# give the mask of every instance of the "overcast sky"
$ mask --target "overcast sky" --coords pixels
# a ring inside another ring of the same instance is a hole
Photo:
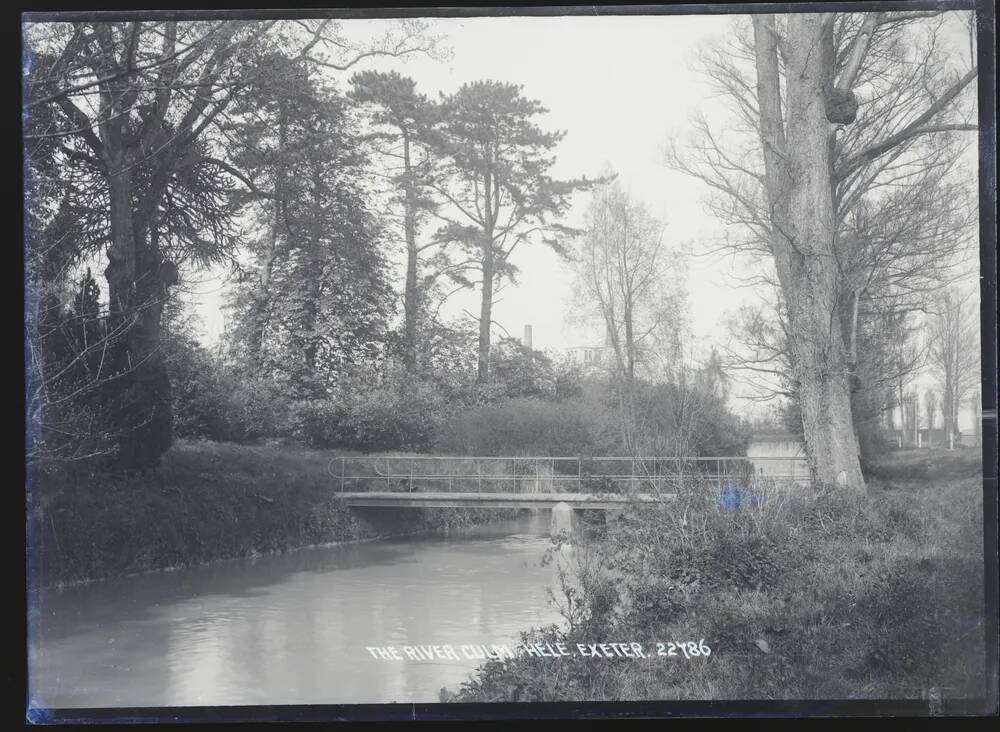
[[[418,91],[436,99],[439,92],[452,92],[465,82],[492,79],[520,84],[526,97],[540,101],[549,112],[535,121],[544,129],[567,132],[556,152],[555,175],[563,177],[597,176],[607,164],[616,170],[625,189],[643,201],[666,224],[665,240],[687,272],[684,287],[688,294],[689,335],[686,348],[691,355],[704,355],[713,344],[732,343],[723,321],[742,301],[759,298],[733,275],[746,277],[749,262],[721,254],[704,255],[725,231],[701,204],[708,191],[703,184],[663,165],[663,145],[672,138],[681,144],[690,137],[690,117],[701,112],[717,126],[724,107],[695,67],[698,49],[724,39],[735,18],[726,16],[548,17],[432,19],[430,32],[442,35],[453,56],[448,62],[423,58],[371,60],[337,76],[342,91],[351,73],[362,69],[395,70],[416,80]],[[519,247],[513,259],[522,272],[519,286],[507,286],[494,310],[494,319],[515,338],[531,323],[535,349],[559,351],[571,346],[601,344],[604,330],[598,322],[589,330],[573,324],[572,274],[564,261],[543,245]],[[223,277],[201,275],[192,288],[207,342],[215,342],[224,324]],[[355,39],[383,34],[385,20],[344,21],[346,32]],[[451,300],[445,314],[478,313],[478,292],[469,292]],[[579,224],[589,195],[578,194],[567,224]],[[956,42],[963,42],[964,25],[956,23]]]

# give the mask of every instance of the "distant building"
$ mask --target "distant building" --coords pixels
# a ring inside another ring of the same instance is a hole
[[[944,418],[940,411],[935,415],[933,426],[928,426],[925,412],[919,403],[918,422],[917,432],[913,432],[912,427],[905,432],[900,428],[903,421],[902,411],[898,406],[892,409],[890,416],[892,426],[888,434],[896,441],[898,446],[939,447],[950,447],[949,438],[944,429]],[[958,407],[956,429],[953,440],[953,445],[969,447],[981,445],[981,406],[978,395],[962,400]]]
[[[522,345],[529,349],[533,349],[533,342],[532,325],[526,324],[524,327],[524,334],[522,340]]]
[[[785,478],[804,479],[809,478],[809,469],[805,459],[806,453],[801,437],[790,432],[775,430],[756,430],[748,445],[746,454],[753,465],[755,473],[760,476],[780,476]]]
[[[592,367],[595,368],[602,368],[611,364],[613,357],[613,351],[610,347],[604,346],[575,346],[566,349],[566,354],[571,362],[584,368]]]
[[[614,350],[611,344],[611,334],[607,332],[604,345],[580,345],[567,348],[565,352],[570,361],[585,371],[594,371],[603,370],[614,364]]]

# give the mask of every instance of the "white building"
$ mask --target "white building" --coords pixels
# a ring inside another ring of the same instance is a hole
[[[609,346],[580,345],[567,348],[565,352],[570,361],[575,364],[586,370],[592,369],[597,370],[606,368],[613,364],[613,349]]]

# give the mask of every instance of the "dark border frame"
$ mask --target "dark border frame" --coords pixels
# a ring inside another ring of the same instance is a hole
[[[516,4],[505,6],[441,3],[433,7],[348,7],[274,9],[243,2],[235,9],[195,10],[169,7],[174,3],[157,1],[150,10],[74,10],[62,3],[36,2],[33,9],[22,8],[16,28],[17,68],[20,62],[20,23],[25,21],[76,20],[98,16],[109,21],[156,15],[183,19],[305,17],[368,18],[415,17],[476,17],[588,15],[667,15],[927,9],[975,9],[977,13],[979,136],[980,256],[982,375],[982,423],[984,535],[984,569],[987,688],[986,698],[944,699],[934,708],[925,700],[753,700],[456,704],[272,705],[263,706],[46,709],[27,707],[27,657],[21,667],[24,675],[25,722],[32,724],[104,724],[165,723],[407,721],[559,719],[696,718],[881,717],[998,716],[998,705],[997,402],[996,159],[996,0],[840,0],[799,2],[564,5]],[[27,632],[27,604],[22,628]]]

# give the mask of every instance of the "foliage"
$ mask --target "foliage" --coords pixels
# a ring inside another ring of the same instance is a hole
[[[397,369],[380,373],[358,375],[344,379],[330,397],[320,400],[297,401],[290,404],[290,416],[286,427],[288,435],[312,447],[341,447],[369,452],[390,451],[421,451],[429,448],[434,429],[447,413],[448,403],[433,386]]]
[[[89,268],[76,284],[75,292],[60,293],[38,278],[29,265],[26,272],[27,286],[38,288],[33,306],[29,305],[26,320],[28,340],[28,432],[27,457],[29,461],[103,461],[114,457],[120,436],[115,424],[116,408],[114,393],[117,385],[104,363],[104,354],[110,340],[104,313],[99,302],[100,290]]]
[[[433,158],[426,142],[426,131],[435,118],[433,104],[417,91],[414,81],[395,72],[385,73],[366,71],[354,75],[351,79],[350,99],[368,110],[373,129],[365,138],[374,148],[383,163],[381,174],[389,180],[389,208],[386,219],[401,218],[402,237],[406,252],[405,281],[403,295],[403,333],[402,341],[404,361],[411,370],[417,365],[421,320],[429,306],[434,284],[450,263],[444,243],[434,238],[427,242],[418,242],[419,232],[429,215],[436,212],[437,205],[428,186],[433,180]]]
[[[233,129],[246,151],[236,161],[256,178],[272,181],[273,196],[262,198],[255,209],[260,233],[248,246],[255,260],[244,268],[230,302],[235,321],[227,337],[234,360],[244,363],[250,376],[268,375],[283,384],[295,398],[319,398],[349,370],[378,359],[384,351],[393,304],[386,257],[362,180],[364,161],[345,100],[302,64],[277,53],[261,60],[272,69],[266,79],[246,101],[248,117]]]
[[[169,338],[165,344],[167,366],[171,380],[174,405],[174,433],[181,438],[199,438],[222,442],[250,443],[278,435],[286,401],[271,381],[263,380],[249,380],[224,364],[197,341],[174,336]]]
[[[445,201],[441,216],[446,221],[436,234],[436,240],[454,243],[465,258],[447,271],[458,285],[481,288],[477,374],[481,384],[488,379],[492,306],[496,287],[516,279],[517,268],[511,257],[517,247],[539,240],[561,252],[565,250],[563,239],[573,231],[558,221],[568,212],[572,192],[589,188],[594,181],[553,179],[549,172],[555,161],[551,154],[565,133],[543,131],[533,119],[546,111],[538,101],[525,98],[519,85],[487,80],[464,84],[451,95],[443,95],[437,107],[436,123],[426,131],[426,141],[434,156],[435,171],[431,188]]]
[[[499,387],[501,396],[509,398],[520,397],[536,397],[542,399],[555,399],[557,384],[557,369],[551,358],[524,345],[516,339],[504,338],[499,341],[491,351],[490,357],[491,361],[490,374],[491,381]]]
[[[573,394],[558,399],[518,396],[472,407],[451,416],[438,428],[435,443],[438,448],[453,454],[482,455],[539,455],[600,456],[633,454],[621,431],[615,386],[596,381],[577,382]],[[637,455],[743,455],[749,439],[746,429],[718,396],[697,388],[673,383],[657,384],[637,382],[637,430],[642,436]]]
[[[563,624],[529,631],[524,638],[554,644],[641,641],[649,659],[588,659],[575,655],[551,660],[522,656],[485,665],[457,691],[441,693],[442,701],[468,702],[751,698],[755,699],[888,698],[935,687],[958,699],[985,693],[985,639],[982,629],[982,502],[974,478],[960,478],[953,453],[944,477],[913,479],[906,467],[924,455],[912,451],[881,467],[884,483],[872,480],[868,495],[852,495],[836,490],[786,490],[757,486],[762,499],[733,511],[721,511],[712,485],[688,483],[670,507],[631,506],[601,532],[587,532],[574,537],[572,550],[553,549],[561,577],[552,597],[565,616]],[[712,652],[708,657],[656,657],[657,642],[703,639]],[[961,457],[967,468],[982,471],[978,456]]]
[[[66,464],[30,474],[29,529],[29,555],[34,559],[31,581],[41,586],[120,577],[139,572],[207,564],[213,561],[287,551],[312,545],[362,540],[404,534],[437,532],[458,526],[484,523],[510,517],[508,511],[481,509],[407,509],[368,516],[352,510],[331,494],[330,453],[289,446],[246,446],[179,439],[156,467],[140,472]],[[225,565],[221,565],[220,581],[225,582]]]
[[[583,400],[568,400],[558,403],[531,397],[517,397],[498,404],[476,407],[455,415],[442,424],[436,434],[435,444],[437,449],[449,454],[468,455],[553,455],[564,456],[600,454],[602,446],[596,434],[599,429],[599,417],[589,410]]]
[[[684,319],[684,300],[681,285],[683,273],[678,270],[678,259],[671,256],[663,241],[663,226],[645,205],[626,192],[617,180],[609,180],[595,189],[585,215],[585,231],[577,240],[573,255],[577,294],[583,316],[596,315],[601,321],[614,354],[616,371],[623,379],[634,380],[638,374],[649,378],[659,373],[664,365],[675,363],[679,350],[679,341]],[[615,175],[608,169],[603,177],[610,178]]]
[[[273,195],[253,182],[256,171],[246,155],[248,139],[234,132],[249,121],[254,101],[267,108],[266,90],[286,86],[289,63],[345,70],[365,57],[436,53],[436,39],[426,38],[424,22],[414,19],[391,23],[386,33],[361,47],[341,35],[339,22],[330,19],[273,21],[203,20],[184,22],[165,18],[154,21],[32,22],[24,23],[25,208],[35,232],[26,239],[32,286],[39,292],[66,288],[76,265],[106,257],[107,309],[101,380],[114,378],[114,388],[105,389],[107,420],[76,424],[81,440],[106,441],[111,424],[114,459],[134,467],[149,467],[172,443],[172,419],[169,375],[162,360],[162,316],[182,268],[232,263],[237,255],[244,204]],[[329,176],[334,178],[344,158],[325,150],[304,179],[317,191]],[[364,213],[355,200],[344,201],[332,219],[350,219],[338,233],[362,240],[373,235],[358,236]],[[369,259],[352,275],[369,287],[375,302],[385,299],[378,272],[380,264]],[[54,387],[36,370],[33,419],[46,410]],[[35,359],[28,367],[44,371],[49,365],[37,327],[28,328]],[[317,269],[322,286],[342,289],[335,270]],[[323,230],[330,224],[331,211],[313,209],[311,223]],[[372,326],[368,310],[361,306],[353,331]],[[39,299],[32,301],[28,320],[37,325]],[[298,100],[315,112],[310,99]],[[292,94],[302,86],[287,84]]]

